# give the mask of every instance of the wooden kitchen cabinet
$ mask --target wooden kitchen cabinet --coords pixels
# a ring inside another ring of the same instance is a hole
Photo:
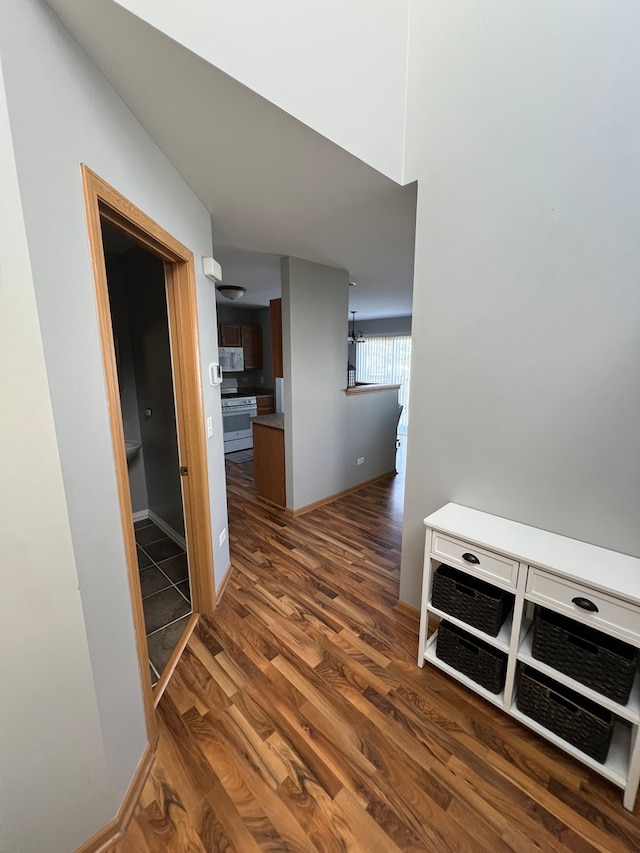
[[[218,338],[219,346],[224,346],[229,347],[233,346],[237,347],[242,346],[241,326],[224,324],[218,326]]]
[[[244,364],[245,370],[252,369],[261,369],[263,365],[262,338],[262,331],[260,326],[240,326],[241,344],[244,354]]]
[[[257,410],[258,416],[270,414],[275,412],[274,396],[258,396],[256,398]]]
[[[266,423],[253,421],[254,478],[259,496],[281,507],[286,507],[285,447],[284,434],[282,423],[282,416],[274,415],[264,419]]]
[[[282,336],[282,302],[281,298],[270,300],[271,351],[272,359],[272,374],[274,378],[283,378],[283,359]]]
[[[232,347],[242,347],[244,354],[244,369],[261,369],[263,365],[262,336],[262,329],[258,326],[248,326],[225,324],[219,324],[218,329],[218,340],[219,346]]]

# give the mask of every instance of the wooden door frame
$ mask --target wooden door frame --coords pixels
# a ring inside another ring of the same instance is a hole
[[[118,380],[101,224],[101,220],[106,220],[164,262],[178,438],[179,465],[188,469],[188,475],[181,477],[190,574],[193,613],[207,614],[213,612],[215,605],[214,574],[204,413],[202,394],[194,254],[84,164],[81,169],[93,271],[120,507],[122,519],[134,624],[149,741],[154,746],[157,739],[153,694],[149,676],[148,656],[124,438]]]

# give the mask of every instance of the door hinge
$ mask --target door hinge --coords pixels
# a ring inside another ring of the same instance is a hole
[[[188,467],[184,466],[181,466],[180,469],[180,475],[183,476],[184,476],[188,475]]]

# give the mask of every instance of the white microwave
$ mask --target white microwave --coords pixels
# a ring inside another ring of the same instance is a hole
[[[244,369],[244,356],[242,347],[219,347],[219,363],[224,373],[237,372],[242,372]]]

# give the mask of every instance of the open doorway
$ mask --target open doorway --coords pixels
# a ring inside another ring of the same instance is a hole
[[[400,409],[396,437],[396,472],[403,483],[406,467],[406,441],[409,412],[411,345],[411,334],[378,334],[369,332],[366,337],[349,347],[354,351],[352,357],[356,366],[355,375],[356,382],[379,384],[400,384],[398,401]]]
[[[212,614],[215,604],[214,575],[209,488],[201,378],[194,260],[193,253],[83,164],[81,168],[96,293],[96,300],[114,455],[114,461],[127,563],[132,610],[149,742],[154,745],[158,737],[154,708],[197,621],[198,614]],[[181,481],[184,535],[188,560],[192,614],[173,654],[154,690],[150,679],[148,647],[128,468],[116,351],[111,313],[102,228],[105,223],[127,237],[162,267],[174,390],[178,472]]]
[[[188,624],[192,609],[178,448],[177,427],[164,265],[162,261],[106,222],[101,222],[111,317],[137,554],[151,681],[155,687],[166,668]]]

